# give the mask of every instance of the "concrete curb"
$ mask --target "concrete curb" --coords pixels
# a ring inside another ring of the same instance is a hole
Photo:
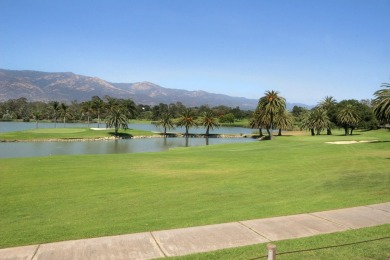
[[[335,210],[278,217],[212,225],[169,230],[86,239],[66,241],[37,245],[0,249],[0,260],[17,260],[26,259],[30,260],[67,259],[150,259],[173,256],[178,256],[196,253],[268,242],[280,240],[298,238],[353,229],[390,223],[390,202],[385,203]]]

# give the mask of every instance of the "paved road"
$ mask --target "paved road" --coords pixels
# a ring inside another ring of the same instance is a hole
[[[151,259],[163,257],[183,255],[268,242],[273,241],[311,236],[390,223],[390,202],[386,203],[327,211],[279,217],[252,220],[196,227],[114,236],[86,239],[67,241],[11,248],[0,249],[0,259],[14,259],[43,260],[80,259],[84,260],[93,259]]]

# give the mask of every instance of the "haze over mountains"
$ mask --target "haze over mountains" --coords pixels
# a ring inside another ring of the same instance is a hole
[[[76,74],[69,72],[57,73],[53,73],[25,70],[21,71],[0,69],[0,101],[4,101],[24,97],[29,101],[52,101],[69,102],[76,100],[79,102],[90,100],[92,96],[98,96],[102,98],[106,95],[118,98],[131,98],[136,104],[153,105],[161,103],[170,103],[181,102],[185,105],[191,107],[205,105],[213,106],[224,105],[230,107],[239,107],[243,109],[253,110],[256,106],[259,99],[249,99],[241,97],[232,97],[227,95],[210,93],[201,90],[193,91],[165,88],[149,82],[125,83],[111,83],[96,77],[90,77]],[[287,104],[289,110],[294,104]],[[264,93],[261,90],[259,97]]]

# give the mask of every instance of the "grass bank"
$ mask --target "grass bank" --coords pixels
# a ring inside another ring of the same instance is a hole
[[[0,247],[6,247],[82,238],[194,226],[342,208],[390,201],[390,133],[386,131],[359,132],[353,136],[291,136],[277,137],[272,141],[185,148],[180,148],[158,153],[95,155],[52,156],[17,159],[0,159]],[[378,140],[378,142],[343,145],[333,145],[324,142],[341,140]]]
[[[77,139],[96,139],[114,137],[114,129],[98,130],[93,130],[89,128],[38,128],[34,129],[20,131],[0,133],[0,141],[22,141],[43,140],[47,140],[54,139],[58,140]],[[147,131],[137,130],[131,129],[125,130],[120,130],[118,135],[124,138],[129,138],[135,136],[150,136],[154,133]]]

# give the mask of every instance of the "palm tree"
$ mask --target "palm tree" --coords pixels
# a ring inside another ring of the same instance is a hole
[[[205,135],[208,136],[210,128],[213,130],[215,126],[217,129],[219,126],[218,119],[216,118],[211,110],[208,110],[204,112],[200,122],[206,129],[206,131]]]
[[[52,101],[52,106],[54,113],[55,124],[55,128],[56,128],[57,120],[57,113],[58,113],[60,109],[59,102],[55,101],[53,103]]]
[[[37,110],[33,112],[32,113],[32,114],[34,117],[36,121],[36,128],[38,128],[38,122],[40,118],[42,113],[40,113],[42,112]]]
[[[166,138],[167,134],[167,129],[173,129],[174,127],[174,122],[173,122],[171,114],[166,112],[162,114],[160,119],[157,123],[156,121],[156,126],[162,126],[164,129],[164,135]]]
[[[317,135],[315,134],[320,135],[320,134],[324,128],[325,129],[329,128],[330,123],[331,123],[327,114],[327,111],[320,107],[316,107],[310,111],[305,114],[301,123],[301,128],[305,128],[310,130],[312,136]]]
[[[137,109],[136,105],[134,101],[130,99],[125,99],[127,100],[119,100],[121,101],[121,105],[126,109],[127,115],[128,118],[132,118],[134,117],[137,110]]]
[[[386,89],[377,90],[374,94],[376,98],[374,100],[374,111],[375,115],[380,122],[386,123],[390,122],[390,84],[386,83],[381,84]]]
[[[279,96],[279,92],[275,91],[271,90],[273,91],[266,91],[264,96],[260,99],[258,104],[259,110],[263,112],[267,115],[269,116],[269,128],[267,128],[267,131],[271,140],[273,139],[273,135],[272,132],[274,127],[275,121],[274,123],[275,115],[281,111],[279,110],[285,110],[286,104],[285,105],[285,100],[283,97]]]
[[[320,107],[326,110],[328,117],[329,119],[330,117],[330,113],[331,111],[335,106],[337,102],[332,96],[326,96],[319,104]],[[329,124],[329,126],[327,128],[327,135],[332,135],[331,128],[331,124]]]
[[[90,125],[90,116],[93,111],[93,105],[92,101],[87,101],[82,103],[82,109],[85,113],[87,116],[87,122],[89,128]]]
[[[302,117],[300,125],[301,130],[306,129],[308,129],[311,133],[312,136],[316,135],[315,134],[315,127],[313,121],[311,120],[312,112],[313,111],[305,111]]]
[[[291,113],[285,110],[280,110],[280,111],[277,115],[276,113],[275,122],[275,126],[279,129],[278,133],[278,137],[282,135],[282,129],[284,130],[288,130],[292,128],[294,122],[293,117]]]
[[[68,115],[68,111],[67,113],[68,107],[65,103],[61,103],[61,108],[63,116],[64,129],[65,127],[66,122],[66,118]]]
[[[98,128],[100,128],[100,115],[101,111],[104,107],[104,101],[97,96],[93,96],[92,98],[91,107],[96,113],[98,117]]]
[[[358,114],[354,111],[354,107],[350,104],[348,104],[342,109],[341,109],[337,115],[337,119],[338,121],[343,127],[345,131],[345,135],[348,135],[348,129],[351,128],[350,134],[352,135],[352,133],[354,129],[360,120]]]
[[[126,115],[126,111],[123,110],[125,109],[118,107],[113,107],[110,111],[110,113],[106,119],[106,124],[108,129],[109,128],[114,127],[115,136],[118,136],[118,132],[119,128],[124,128],[122,129],[127,130],[128,128],[128,119]]]
[[[327,134],[329,134],[331,121],[330,123],[330,121],[326,110],[320,107],[317,107],[312,110],[310,117],[311,124],[312,124],[314,129],[316,130],[316,134],[319,136],[323,129],[327,129]]]
[[[182,113],[180,117],[176,123],[177,126],[184,126],[186,130],[184,135],[188,137],[189,133],[188,132],[190,127],[197,127],[197,124],[195,118],[191,109],[187,108]]]
[[[259,136],[262,137],[263,137],[262,129],[267,128],[269,128],[267,124],[270,121],[268,116],[257,108],[253,114],[252,118],[250,120],[249,124],[251,128],[255,128],[259,130]]]

